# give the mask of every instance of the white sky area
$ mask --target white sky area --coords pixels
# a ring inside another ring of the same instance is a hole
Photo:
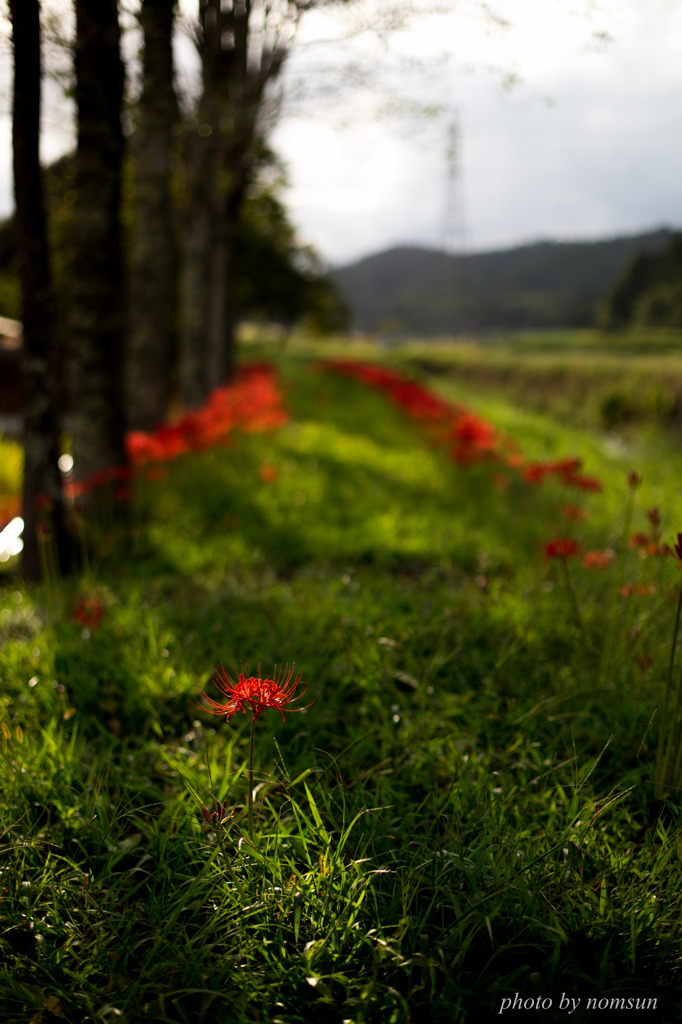
[[[408,0],[403,31],[386,32],[383,43],[376,33],[356,31],[364,24],[381,27],[398,8],[394,0],[364,0],[304,15],[282,82],[283,110],[271,140],[287,168],[290,183],[284,197],[302,241],[312,243],[329,265],[338,265],[400,243],[477,250],[505,247],[538,239],[597,239],[666,226],[682,227],[682,4],[675,0],[491,0],[487,7],[508,23],[500,27],[475,0]],[[0,216],[11,212],[10,51],[7,45],[0,58],[4,116],[0,122]],[[73,144],[73,126],[54,97],[46,102],[43,159],[51,159]],[[192,75],[192,58],[187,40],[179,46],[181,79]],[[447,160],[451,125],[458,132],[457,159]],[[182,0],[182,9],[193,14],[194,0]],[[519,79],[512,89],[502,86],[510,75]],[[428,116],[420,107],[439,107]]]

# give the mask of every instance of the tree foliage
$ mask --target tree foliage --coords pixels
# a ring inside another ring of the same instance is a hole
[[[246,195],[236,227],[235,246],[234,304],[237,318],[276,321],[289,328],[300,322],[319,333],[346,330],[349,325],[350,314],[347,305],[331,280],[326,277],[318,256],[312,248],[300,246],[278,193],[279,183],[267,185],[255,184]]]
[[[610,328],[622,328],[632,326],[665,326],[682,327],[682,234],[676,234],[661,252],[642,252],[635,257],[614,288],[605,306],[602,316],[603,325]]]

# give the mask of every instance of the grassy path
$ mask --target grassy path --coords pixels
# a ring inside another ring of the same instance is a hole
[[[552,1000],[541,1019],[589,1020],[588,999],[656,998],[660,1020],[678,1020],[680,1011],[680,874],[676,809],[654,821],[649,723],[660,694],[674,609],[667,594],[677,578],[674,564],[628,552],[624,578],[658,588],[646,598],[620,599],[615,568],[597,574],[571,566],[585,630],[575,623],[559,572],[542,558],[543,545],[566,526],[560,488],[494,484],[495,466],[457,467],[381,395],[291,359],[281,367],[292,419],[278,432],[237,436],[230,446],[177,460],[165,481],[141,483],[135,502],[136,531],[126,542],[103,525],[91,579],[29,594],[11,574],[0,581],[0,872],[0,1019],[159,1022],[452,1022],[497,1017],[509,997]],[[191,706],[218,662],[264,669],[295,660],[316,703],[302,714],[263,714],[256,729],[256,842],[244,840],[249,719],[237,714],[227,724]],[[605,494],[584,497],[589,519],[572,525],[585,549],[620,542],[628,468],[587,433],[568,435],[547,421],[485,398],[476,403],[538,459],[578,453],[608,484]],[[673,508],[671,479],[682,467],[670,454],[651,487]],[[76,621],[72,612],[85,593],[102,606],[101,622]],[[200,806],[211,812],[226,800],[226,825],[207,826]],[[562,993],[581,1002],[570,1017],[559,1008]],[[605,663],[604,636],[615,637]]]

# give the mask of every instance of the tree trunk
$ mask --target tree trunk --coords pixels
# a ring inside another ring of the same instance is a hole
[[[71,331],[73,350],[73,382],[71,416],[74,450],[74,472],[79,480],[88,479],[95,471],[126,465],[124,401],[124,355],[125,311],[124,274],[120,212],[123,141],[121,118],[124,78],[119,49],[119,30],[116,0],[76,0],[75,94],[78,112],[78,143],[76,161],[75,231]]]
[[[129,425],[137,429],[148,429],[167,418],[172,389],[177,385],[176,363],[177,261],[171,190],[173,131],[179,117],[173,83],[172,31],[175,0],[143,0],[140,17],[144,35],[144,75],[143,90],[138,107],[138,122],[133,144],[135,179],[135,225],[132,249],[130,346],[127,364],[127,404]]]
[[[222,306],[220,318],[220,342],[222,349],[222,369],[225,380],[231,379],[236,369],[236,352],[234,290],[233,283],[236,271],[236,245],[237,225],[242,209],[247,188],[248,175],[244,173],[237,182],[233,182],[232,187],[224,200],[225,219],[224,234],[225,259],[224,260],[221,295]]]
[[[208,121],[202,121],[195,132],[189,136],[186,147],[187,183],[183,230],[183,255],[181,273],[181,290],[180,387],[183,404],[191,409],[201,406],[207,397],[209,386],[208,336],[213,223],[212,182],[212,169],[215,159],[215,148],[212,127]]]
[[[10,0],[14,54],[13,124],[13,159],[17,246],[23,321],[23,355],[24,459],[23,502],[24,533],[23,573],[28,580],[37,580],[41,577],[46,535],[51,531],[59,565],[63,570],[68,566],[70,547],[60,471],[58,466],[60,431],[58,381],[62,370],[56,331],[47,241],[44,197],[39,155],[41,89],[40,14],[38,0]]]
[[[235,225],[244,192],[255,163],[254,152],[264,91],[268,81],[277,76],[286,52],[273,45],[277,32],[266,34],[267,7],[262,27],[261,52],[254,65],[249,56],[251,3],[238,0],[199,0],[200,29],[198,47],[202,65],[203,90],[198,113],[198,128],[188,145],[188,200],[184,249],[181,376],[184,401],[191,406],[201,404],[209,390],[230,378],[234,369],[234,334],[231,283],[234,261]]]
[[[222,384],[227,376],[224,360],[225,347],[224,340],[229,312],[227,306],[227,290],[230,262],[230,225],[226,214],[225,203],[221,194],[215,194],[214,198],[213,237],[210,252],[210,299],[208,309],[208,326],[207,367],[209,388],[215,388]]]

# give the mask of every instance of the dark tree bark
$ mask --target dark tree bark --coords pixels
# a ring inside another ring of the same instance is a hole
[[[70,548],[60,471],[58,467],[60,432],[58,381],[61,374],[61,358],[57,338],[47,241],[43,186],[39,156],[41,89],[40,18],[39,0],[10,0],[14,55],[13,125],[13,161],[16,210],[16,233],[23,321],[23,355],[24,455],[23,510],[24,528],[23,572],[28,580],[38,580],[42,574],[40,529],[52,532],[61,569],[67,568]]]
[[[185,406],[195,408],[203,405],[209,389],[208,314],[211,292],[210,279],[212,240],[212,221],[211,184],[215,159],[215,143],[208,122],[202,121],[186,142],[186,198],[183,213],[183,246],[181,270],[181,324],[179,369],[182,400]]]
[[[211,251],[212,259],[212,300],[209,310],[209,346],[211,351],[217,353],[215,363],[222,379],[230,380],[234,372],[236,361],[234,298],[233,280],[236,268],[236,230],[245,195],[253,173],[248,156],[250,147],[246,147],[237,157],[228,181],[224,185],[224,192],[217,197],[215,221],[216,235]]]
[[[76,194],[74,213],[75,230],[71,328],[73,351],[73,387],[70,407],[74,449],[74,471],[78,479],[87,479],[93,472],[126,465],[124,401],[124,335],[126,326],[123,252],[120,213],[123,140],[121,121],[124,75],[119,49],[119,29],[116,0],[76,0],[75,92],[78,114],[78,144],[76,158]]]
[[[135,182],[135,227],[132,248],[130,348],[127,363],[127,402],[129,425],[141,429],[149,429],[166,418],[173,387],[177,384],[176,374],[177,262],[171,187],[173,131],[178,119],[177,101],[174,90],[172,40],[175,0],[143,0],[140,17],[144,35],[143,91],[139,102],[137,130],[133,142]]]
[[[199,0],[200,23],[197,43],[202,63],[203,91],[198,113],[198,128],[188,140],[189,199],[183,280],[182,384],[185,402],[198,405],[208,389],[229,378],[234,370],[234,331],[231,280],[234,263],[235,229],[245,194],[255,172],[262,144],[263,120],[268,85],[280,74],[302,8],[287,0],[278,5],[266,2]]]

